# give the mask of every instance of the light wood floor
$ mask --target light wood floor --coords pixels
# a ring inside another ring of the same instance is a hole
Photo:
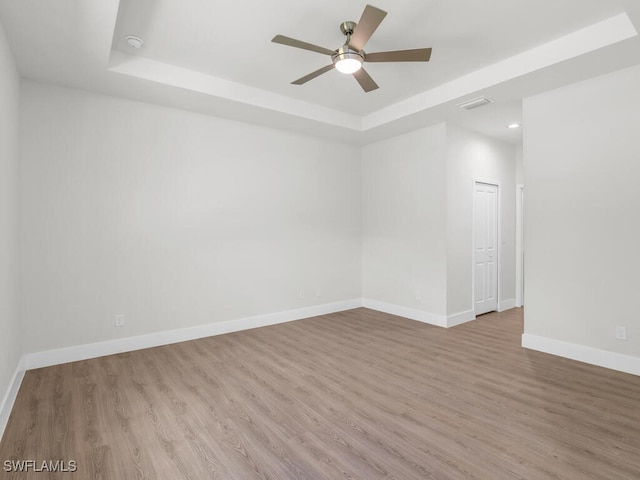
[[[275,326],[30,371],[26,374],[0,449],[0,463],[8,459],[75,460],[79,470],[74,474],[8,474],[0,470],[0,478],[37,479],[51,478],[104,479],[238,479],[308,480],[315,479],[486,479],[640,479],[640,378],[520,348],[522,313],[519,309],[483,316],[474,322],[446,330],[365,309],[356,310]]]

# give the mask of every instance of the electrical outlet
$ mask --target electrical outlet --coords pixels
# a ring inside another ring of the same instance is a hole
[[[125,323],[125,318],[124,314],[119,314],[115,316],[115,326],[118,327],[123,327]]]
[[[300,293],[299,294],[300,298],[305,298],[305,291],[304,289],[300,289]]]
[[[316,297],[321,297],[322,295],[322,293],[321,288],[316,288]]]
[[[616,339],[621,340],[627,340],[627,330],[625,326],[617,326],[615,332]]]

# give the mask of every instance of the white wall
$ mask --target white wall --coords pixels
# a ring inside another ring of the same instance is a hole
[[[516,238],[516,271],[515,275],[516,301],[516,307],[524,307],[524,253],[525,249],[524,242],[524,217],[523,206],[525,194],[525,190],[523,143],[520,141],[516,147]]]
[[[473,219],[473,181],[478,178],[498,182],[501,187],[501,247],[499,267],[501,304],[508,308],[515,303],[515,147],[463,129],[451,124],[440,124],[363,147],[362,154],[363,227],[363,297],[371,301],[373,308],[395,306],[391,312],[444,325],[450,317],[473,319],[472,223]],[[433,315],[422,318],[419,312],[427,312]]]
[[[22,93],[22,171],[20,189],[22,204],[22,300],[27,352],[31,352],[210,323],[356,298],[361,296],[361,213],[360,160],[358,148],[284,132],[135,102],[26,82]],[[126,327],[115,329],[113,316],[125,313]]]
[[[515,306],[515,184],[516,150],[515,146],[495,140],[447,123],[447,314],[454,315],[473,310],[473,264],[472,260],[473,246],[473,196],[474,181],[478,179],[499,183],[500,208],[499,281],[499,299],[503,308]]]
[[[523,153],[523,145],[521,141],[516,147],[516,185],[524,185],[524,174]]]
[[[472,182],[477,177],[497,179],[506,190],[514,185],[513,148],[450,125],[439,124],[361,148],[201,115],[26,81],[22,90],[21,246],[22,308],[26,353],[36,352],[271,313],[363,297],[384,304],[405,307],[437,321],[472,308],[471,234]],[[513,298],[513,207],[503,196],[502,298]],[[115,328],[112,321],[117,313],[125,313],[126,327]]]
[[[363,237],[363,298],[446,316],[446,185],[445,181],[446,169],[445,124],[440,124],[362,147]]]
[[[640,291],[640,190],[640,143],[638,137],[640,102],[640,66],[624,70],[527,99],[524,103],[524,164],[526,180],[525,237],[527,252],[525,275],[526,296],[525,333],[640,358],[640,317],[637,298]],[[616,325],[628,326],[627,342],[615,340],[614,335]]]
[[[19,100],[20,96],[19,77],[5,37],[4,29],[0,23],[0,408],[21,356],[21,331],[19,321],[18,294],[18,244],[17,240],[18,222],[18,196],[17,192],[19,144]],[[3,426],[0,417],[0,433]]]

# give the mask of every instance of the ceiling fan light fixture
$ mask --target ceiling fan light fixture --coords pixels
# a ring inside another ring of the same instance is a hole
[[[352,74],[359,70],[362,66],[362,61],[354,58],[345,58],[336,62],[335,65],[336,69],[341,73],[346,74]]]
[[[332,57],[335,68],[341,73],[346,74],[352,74],[358,71],[362,66],[364,59],[362,55],[342,46]]]

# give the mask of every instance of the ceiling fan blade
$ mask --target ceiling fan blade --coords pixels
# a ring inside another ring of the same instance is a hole
[[[335,65],[331,64],[315,71],[290,83],[297,85],[302,85],[307,82],[333,69]]]
[[[365,92],[369,92],[373,90],[380,88],[376,83],[371,77],[363,68],[358,69],[353,75]]]
[[[281,35],[276,35],[272,40],[272,42],[294,47],[316,52],[327,55],[333,55],[334,51],[330,50],[326,48],[315,45],[305,42]]]
[[[420,49],[416,49],[395,51],[383,52],[367,53],[365,57],[365,62],[429,62],[432,50],[431,48],[422,48]]]
[[[370,5],[367,5],[350,39],[349,46],[356,51],[362,50],[369,39],[388,13]]]

